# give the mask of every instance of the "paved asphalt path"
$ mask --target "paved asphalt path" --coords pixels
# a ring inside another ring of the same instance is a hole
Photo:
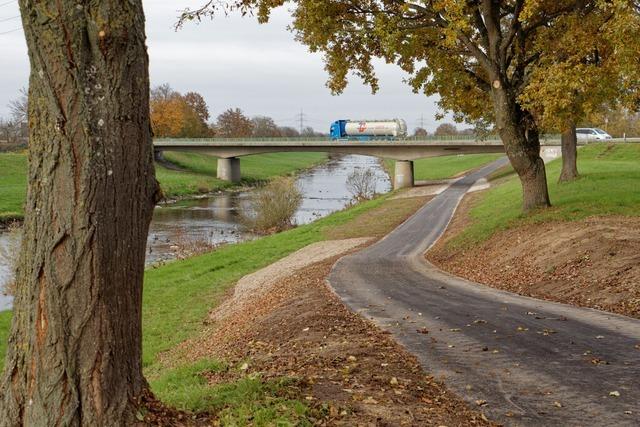
[[[424,206],[412,217],[379,242],[358,253],[342,258],[334,267],[329,277],[330,284],[347,305],[392,332],[396,339],[419,358],[425,369],[444,381],[452,390],[496,421],[508,425],[555,426],[640,426],[640,321],[622,316],[533,299],[479,285],[444,273],[427,263],[422,255],[442,234],[462,197],[475,181],[504,164],[503,158],[459,180]]]

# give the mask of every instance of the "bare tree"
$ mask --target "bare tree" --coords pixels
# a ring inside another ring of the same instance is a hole
[[[18,144],[19,144],[21,139],[23,126],[20,124],[12,120],[7,120],[0,118],[0,142],[7,145],[9,148]]]
[[[295,137],[299,137],[300,135],[299,131],[297,129],[290,127],[285,126],[279,128],[280,133],[282,137],[288,137],[290,138]]]
[[[257,116],[251,119],[253,129],[252,130],[252,137],[277,137],[281,136],[280,130],[274,121],[271,117],[263,116]]]
[[[176,95],[177,93],[168,83],[164,83],[158,86],[157,86],[151,90],[150,95],[150,99],[161,100],[168,100]]]
[[[428,136],[428,133],[424,128],[420,127],[419,127],[414,130],[414,137],[424,137]]]
[[[452,124],[448,123],[443,123],[437,127],[434,133],[437,136],[453,136],[458,135],[458,130],[456,126]]]
[[[28,122],[28,92],[25,88],[21,88],[19,97],[15,99],[10,101],[8,106],[11,114],[12,119],[16,122],[20,124]]]
[[[377,183],[377,178],[375,172],[368,168],[360,169],[362,168],[355,169],[348,177],[346,184],[348,190],[353,196],[356,201],[371,199],[375,194]]]

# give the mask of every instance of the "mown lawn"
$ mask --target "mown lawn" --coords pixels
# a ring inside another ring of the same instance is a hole
[[[182,152],[165,152],[163,157],[167,160],[185,170],[179,171],[168,169],[160,165],[156,165],[156,174],[166,196],[181,196],[200,193],[205,193],[231,187],[233,184],[217,179],[217,158],[206,154]],[[327,155],[323,153],[274,153],[240,157],[242,183],[249,184],[267,180],[277,176],[288,175],[321,163],[327,159]]]
[[[156,175],[165,195],[169,197],[184,196],[215,191],[230,187],[234,185],[216,178],[217,158],[205,154],[189,153],[167,152],[164,157],[186,171],[171,170],[156,164]],[[250,184],[270,179],[276,176],[287,175],[323,162],[328,157],[323,153],[275,153],[242,157],[241,164],[243,183]],[[27,156],[23,153],[0,153],[0,222],[5,222],[12,219],[21,219],[23,215],[23,204],[26,196],[27,168]]]
[[[451,178],[465,172],[484,165],[503,156],[503,154],[468,154],[462,155],[436,157],[421,159],[414,161],[414,180],[437,180]],[[394,160],[386,160],[385,165],[392,175],[395,164]]]
[[[23,205],[26,194],[27,172],[27,156],[23,153],[0,153],[0,222],[3,222],[21,218],[23,213]]]
[[[615,215],[636,216],[640,215],[640,144],[613,144],[602,143],[585,146],[578,150],[578,167],[581,177],[574,182],[558,184],[562,159],[554,160],[547,165],[547,175],[552,208],[535,211],[528,214],[522,214],[522,194],[521,185],[517,176],[512,174],[506,180],[487,191],[482,198],[470,211],[472,224],[448,244],[455,246],[476,244],[485,240],[498,231],[528,223],[539,223],[549,221],[570,221],[596,215]]]

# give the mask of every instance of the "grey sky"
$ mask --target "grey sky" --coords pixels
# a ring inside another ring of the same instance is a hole
[[[177,33],[172,28],[179,10],[189,6],[196,7],[202,0],[171,1],[163,0],[145,0],[151,79],[153,86],[166,82],[179,91],[198,91],[204,96],[214,117],[229,107],[240,107],[249,115],[270,115],[281,125],[298,126],[296,118],[302,108],[306,116],[305,124],[326,132],[331,121],[341,118],[405,118],[410,129],[417,127],[422,114],[426,129],[433,131],[437,125],[434,116],[437,109],[432,98],[414,94],[403,81],[404,74],[394,66],[381,63],[377,68],[382,86],[376,96],[355,77],[343,95],[333,97],[325,86],[326,76],[320,54],[310,54],[306,48],[293,40],[293,35],[285,29],[290,21],[286,8],[278,9],[269,24],[261,25],[252,17],[221,17],[199,24],[189,24]],[[3,34],[20,27],[20,19],[7,19],[19,15],[17,1],[0,7],[0,117],[8,114],[7,104],[28,81],[28,59],[22,30]],[[0,0],[0,5],[10,0]]]

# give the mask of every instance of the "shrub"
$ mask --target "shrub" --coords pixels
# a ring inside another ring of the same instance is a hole
[[[357,168],[348,176],[346,184],[348,190],[353,196],[356,201],[359,201],[371,199],[375,194],[377,182],[377,178],[374,171],[370,169],[363,169]]]
[[[249,212],[244,214],[244,219],[250,229],[259,233],[265,233],[281,231],[294,226],[294,216],[301,204],[303,199],[303,195],[294,178],[285,177],[275,179],[257,190],[251,201]]]

